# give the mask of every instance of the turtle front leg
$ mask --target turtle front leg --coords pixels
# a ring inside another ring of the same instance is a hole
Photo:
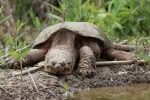
[[[102,58],[110,60],[119,60],[117,61],[122,60],[134,60],[134,56],[130,53],[123,51],[116,50],[112,48],[106,48],[108,49],[104,49],[101,55],[101,59]]]
[[[44,50],[36,49],[31,49],[29,53],[24,57],[21,58],[22,62],[22,65],[25,66],[29,66],[41,61],[44,60],[45,56]],[[7,64],[8,67],[11,68],[20,68],[20,65],[18,61],[14,58],[10,56],[11,57],[6,58],[5,60]]]
[[[96,59],[94,55],[92,50],[87,46],[82,46],[84,47],[81,47],[79,51],[80,57],[80,59],[77,71],[78,71],[79,75],[90,77],[93,77],[96,72],[94,69],[95,69],[96,65]]]

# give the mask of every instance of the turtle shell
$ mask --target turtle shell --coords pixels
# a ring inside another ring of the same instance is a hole
[[[49,39],[51,35],[55,33],[61,29],[66,29],[74,32],[82,36],[89,37],[97,38],[98,39],[104,43],[104,47],[106,48],[111,46],[111,42],[110,41],[102,30],[101,30],[95,25],[88,22],[63,22],[56,24],[52,26],[50,26],[43,30],[36,38],[34,43],[33,48]]]

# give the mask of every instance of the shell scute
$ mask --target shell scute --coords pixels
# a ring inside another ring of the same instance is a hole
[[[66,29],[74,32],[80,35],[87,37],[91,37],[96,38],[103,42],[105,47],[109,47],[111,46],[111,42],[110,41],[102,30],[99,29],[96,25],[86,22],[64,22],[51,26],[50,26],[45,29],[39,34],[35,40],[33,47],[35,47],[35,46],[44,42],[48,39],[49,39],[51,35],[55,33],[61,29]]]

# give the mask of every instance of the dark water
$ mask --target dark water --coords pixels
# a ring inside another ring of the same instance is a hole
[[[134,84],[134,85],[122,87],[110,87],[100,88],[88,90],[80,91],[79,94],[75,95],[72,95],[74,96],[70,99],[73,100],[150,100],[150,84]]]

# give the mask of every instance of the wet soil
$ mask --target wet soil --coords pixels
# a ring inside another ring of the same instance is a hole
[[[78,75],[75,71],[72,74],[64,76],[57,76],[49,74],[45,72],[41,69],[37,71],[22,76],[22,82],[20,75],[18,76],[13,76],[12,73],[16,70],[12,69],[0,69],[0,100],[56,100],[61,99],[63,100],[61,96],[65,93],[65,89],[62,86],[62,84],[66,84],[68,85],[70,94],[75,94],[79,92],[80,90],[92,88],[105,87],[124,86],[136,83],[150,83],[150,67],[147,65],[139,65],[137,66],[134,64],[130,65],[122,65],[102,66],[98,66],[96,69],[97,74],[92,78],[90,79],[86,77],[82,77]]]

